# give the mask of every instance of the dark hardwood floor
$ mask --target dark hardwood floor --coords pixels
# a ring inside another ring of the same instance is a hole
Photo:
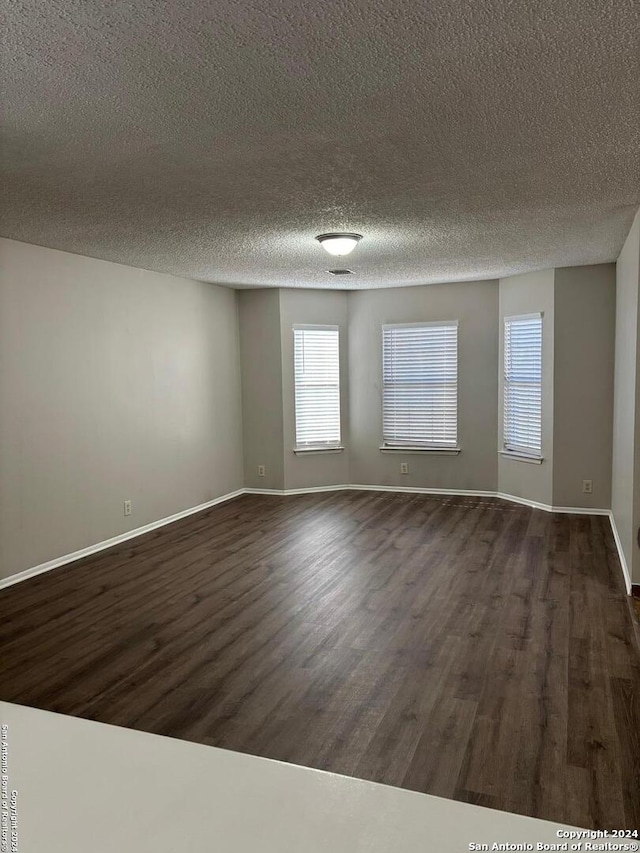
[[[640,828],[640,664],[611,531],[607,517],[550,514],[497,500],[354,491],[285,497],[244,496],[84,560],[0,591],[0,699],[346,774],[491,807],[592,828]]]

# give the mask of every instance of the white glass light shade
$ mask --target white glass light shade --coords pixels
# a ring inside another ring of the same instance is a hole
[[[326,234],[320,235],[316,238],[328,253],[335,256],[343,256],[349,254],[355,247],[363,235],[348,233],[336,233],[334,234]]]

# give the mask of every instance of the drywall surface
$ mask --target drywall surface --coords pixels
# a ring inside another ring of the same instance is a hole
[[[553,506],[611,508],[614,352],[615,348],[615,264],[603,264],[594,266],[563,268],[555,270],[553,478]],[[583,492],[583,479],[593,480],[593,493],[588,495]]]
[[[481,281],[349,293],[349,330],[351,483],[451,489],[492,490],[497,489],[497,464],[496,441],[497,430],[498,300],[498,281]],[[421,453],[401,455],[382,453],[382,323],[412,323],[458,319],[458,442],[463,451],[456,457]],[[400,475],[400,464],[403,460],[409,464],[409,475]]]
[[[636,536],[640,522],[640,348],[638,341],[640,326],[640,211],[635,219],[616,265],[616,315],[613,435],[612,507],[615,523],[632,581],[640,584],[640,550]]]
[[[0,576],[5,577],[241,488],[243,479],[239,352],[236,295],[227,289],[2,239],[0,291]],[[132,500],[132,516],[124,517],[123,501]]]
[[[282,360],[280,333],[280,290],[257,289],[244,291],[238,294],[240,326],[245,486],[250,488],[284,489]],[[265,466],[265,476],[258,476],[258,466]]]
[[[505,317],[523,315],[539,312],[543,312],[543,385],[542,408],[542,454],[544,461],[539,465],[500,455],[498,465],[498,492],[550,505],[553,499],[553,466],[554,462],[553,439],[554,412],[553,405],[554,349],[554,270],[545,270],[501,279],[499,289],[499,312],[500,320],[499,333],[500,347],[498,437],[498,447],[503,449],[503,326]]]
[[[280,293],[280,312],[282,359],[284,474],[285,488],[290,489],[349,483],[349,449],[348,396],[349,379],[347,301],[346,292],[282,289]],[[295,324],[325,325],[339,325],[340,360],[341,438],[345,448],[341,453],[328,452],[295,454],[293,449],[295,445],[295,414],[293,328]]]

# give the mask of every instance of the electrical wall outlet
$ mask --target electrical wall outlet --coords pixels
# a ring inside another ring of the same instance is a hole
[[[592,494],[593,490],[593,481],[590,479],[584,479],[582,482],[582,492],[586,494]]]
[[[132,504],[131,500],[125,500],[124,503],[124,516],[130,516],[132,513]]]
[[[409,472],[409,467],[407,462],[401,462],[400,465],[400,473],[403,474],[408,474]]]
[[[259,477],[264,477],[265,475],[265,466],[263,465],[258,465],[257,468]]]

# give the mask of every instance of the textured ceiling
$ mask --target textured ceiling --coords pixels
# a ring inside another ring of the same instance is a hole
[[[327,0],[317,3],[294,0],[98,0],[10,0],[3,58],[6,138],[0,234],[16,239],[145,268],[236,286],[374,287],[493,277],[539,268],[615,260],[640,200],[640,26],[637,0],[403,0]],[[365,237],[349,258],[330,258],[313,239],[316,234],[336,230],[358,231]],[[354,277],[334,278],[325,271],[338,266],[354,269]]]

